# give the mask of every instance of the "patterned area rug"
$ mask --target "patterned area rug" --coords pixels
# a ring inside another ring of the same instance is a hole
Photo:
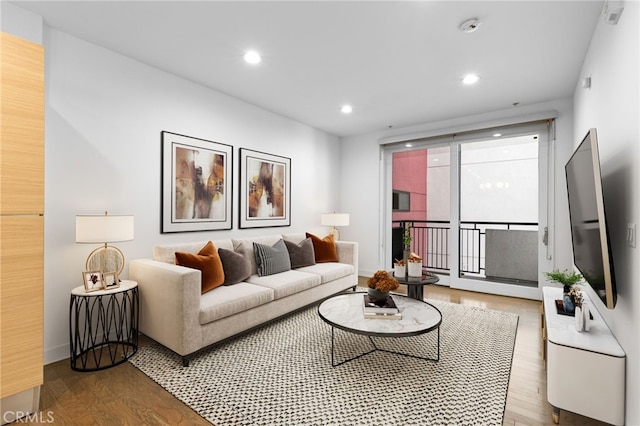
[[[316,305],[235,339],[201,352],[192,358],[189,367],[183,369],[180,357],[158,344],[142,347],[130,362],[156,382],[216,426],[239,425],[496,425],[502,424],[518,320],[518,315],[430,300],[442,313],[440,362],[436,362],[377,351],[334,368],[331,364],[331,327],[318,317]],[[409,338],[376,338],[376,346],[415,355],[435,357],[437,353],[437,332]],[[336,362],[371,350],[368,337],[335,330]]]

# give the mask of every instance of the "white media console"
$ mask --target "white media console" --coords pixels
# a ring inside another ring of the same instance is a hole
[[[575,329],[575,317],[557,314],[555,303],[555,299],[562,299],[562,288],[543,287],[543,331],[544,349],[547,371],[547,399],[553,407],[553,421],[558,424],[561,410],[566,410],[615,425],[623,425],[625,420],[625,367],[626,357],[625,353],[591,302],[585,297],[593,317],[589,331],[579,332]]]

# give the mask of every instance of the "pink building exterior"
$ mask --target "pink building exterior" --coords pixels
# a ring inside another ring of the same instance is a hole
[[[393,190],[404,191],[410,193],[410,212],[392,212],[392,221],[407,220],[427,220],[427,149],[410,151],[398,152],[393,154],[393,169],[392,184]]]

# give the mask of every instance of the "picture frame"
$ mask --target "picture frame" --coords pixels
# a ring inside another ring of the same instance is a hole
[[[291,159],[289,158],[244,148],[240,148],[240,168],[239,213],[239,228],[250,228],[291,226]]]
[[[120,281],[117,272],[113,271],[114,272],[106,272],[102,274],[103,280],[104,285],[106,290],[111,289],[118,288],[120,285]]]
[[[102,276],[102,271],[84,271],[82,274],[84,287],[86,292],[90,292],[102,290],[104,289],[104,282]]]
[[[232,229],[232,194],[233,164],[233,146],[225,144],[165,131],[161,131],[162,153],[162,188],[161,233],[223,230]]]

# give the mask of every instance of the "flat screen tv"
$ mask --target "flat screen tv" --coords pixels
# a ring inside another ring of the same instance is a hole
[[[617,298],[612,255],[605,211],[597,137],[596,129],[592,128],[588,132],[565,166],[569,205],[570,221],[574,263],[583,276],[585,280],[594,290],[607,308],[613,309]]]

